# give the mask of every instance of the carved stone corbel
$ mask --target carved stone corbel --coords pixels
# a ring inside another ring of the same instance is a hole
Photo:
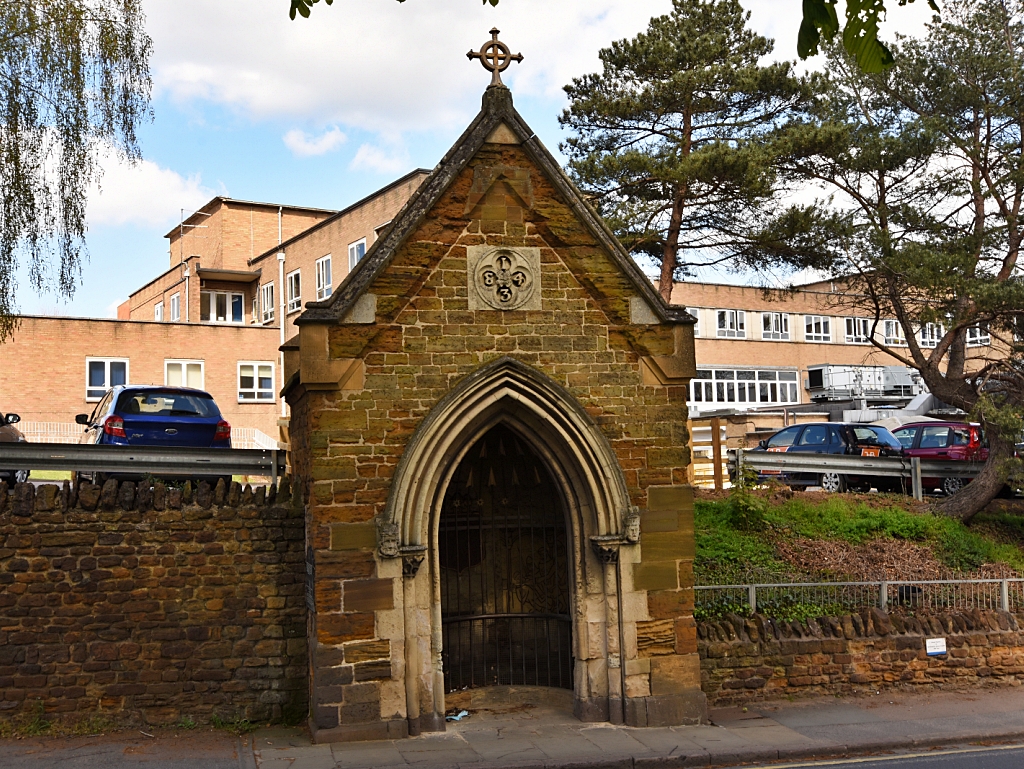
[[[403,577],[410,578],[415,577],[426,555],[427,547],[423,545],[409,545],[400,548],[400,553],[403,560]]]
[[[619,548],[622,543],[622,537],[617,535],[609,536],[594,536],[590,538],[591,545],[599,561],[603,564],[613,564],[618,562],[619,556]]]

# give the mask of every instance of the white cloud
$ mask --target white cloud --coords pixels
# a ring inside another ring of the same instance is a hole
[[[90,190],[87,216],[91,225],[111,225],[138,224],[150,226],[163,226],[176,219],[181,208],[190,211],[196,209],[218,193],[204,186],[199,175],[185,177],[170,169],[161,167],[153,161],[143,160],[133,165],[117,162],[106,166],[99,186]]]
[[[404,148],[394,148],[390,150],[369,144],[364,143],[358,149],[349,166],[351,170],[364,170],[384,174],[394,174],[408,169],[410,164],[408,153]]]
[[[320,135],[313,137],[298,129],[293,129],[287,132],[283,137],[284,144],[297,156],[302,157],[319,156],[335,150],[347,141],[345,134],[337,127],[333,127]]]
[[[458,127],[475,111],[489,78],[477,62],[467,62],[465,52],[487,42],[489,27],[500,27],[502,40],[526,58],[503,75],[517,95],[561,99],[561,88],[573,78],[599,69],[598,51],[615,40],[632,37],[646,28],[649,18],[671,12],[671,0],[559,0],[505,0],[496,7],[464,0],[434,0],[428,3],[397,3],[392,0],[315,6],[310,19],[288,20],[286,0],[247,3],[243,13],[236,0],[150,0],[146,5],[149,30],[155,41],[153,65],[156,93],[186,103],[199,99],[227,106],[256,119],[287,118],[391,133]],[[775,58],[794,60],[801,5],[798,0],[744,0],[754,30],[777,39]],[[890,41],[897,30],[916,32],[931,13],[922,2],[893,9],[881,32]]]

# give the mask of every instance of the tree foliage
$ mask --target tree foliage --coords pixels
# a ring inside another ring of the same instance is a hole
[[[603,71],[577,78],[565,89],[571,103],[559,121],[573,133],[562,145],[575,183],[591,195],[626,248],[635,254],[645,254],[661,264],[660,292],[668,299],[673,280],[692,273],[695,267],[738,261],[750,263],[754,254],[761,254],[760,238],[791,247],[790,260],[815,260],[815,245],[764,230],[765,210],[778,188],[771,135],[809,94],[804,84],[793,76],[788,62],[761,66],[760,60],[771,52],[773,43],[746,28],[749,17],[737,0],[673,0],[672,13],[651,19],[647,31],[630,40],[620,40],[600,52]],[[807,230],[779,219],[777,226],[788,237]],[[799,212],[790,212],[792,220],[799,220]]]
[[[1019,262],[1024,226],[1024,10],[1020,0],[954,0],[945,6],[943,20],[932,22],[924,40],[908,40],[897,50],[896,65],[884,74],[866,75],[840,47],[833,48],[809,121],[786,132],[790,169],[825,191],[808,220],[816,222],[823,239],[831,239],[832,275],[847,286],[840,302],[872,319],[876,334],[872,343],[899,362],[920,371],[931,392],[946,403],[969,412],[985,426],[992,450],[983,475],[944,504],[946,511],[966,519],[982,508],[1001,488],[1024,410],[1024,349],[1019,332],[1024,322],[1024,281]],[[902,333],[887,333],[886,324],[897,323]]]
[[[0,341],[14,329],[16,302],[15,270],[21,258],[27,260],[30,281],[37,290],[52,289],[65,296],[73,295],[84,251],[87,191],[100,175],[98,159],[112,149],[133,160],[139,157],[136,128],[148,114],[150,80],[147,67],[152,43],[144,31],[141,0],[38,0],[0,3]]]
[[[800,58],[806,59],[819,53],[821,41],[832,42],[840,31],[843,46],[862,71],[868,73],[879,73],[892,66],[895,60],[890,50],[878,37],[880,18],[886,11],[883,0],[847,0],[845,25],[841,28],[835,6],[835,0],[803,0],[803,16],[798,35],[797,47]],[[929,7],[937,13],[941,10],[935,0],[927,0]],[[899,0],[898,5],[903,6],[915,0]]]

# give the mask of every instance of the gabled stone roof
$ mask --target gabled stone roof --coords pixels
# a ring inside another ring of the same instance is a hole
[[[667,304],[625,250],[601,218],[592,208],[512,105],[512,93],[504,86],[492,86],[485,91],[481,111],[459,139],[411,197],[382,236],[378,239],[330,298],[319,302],[309,302],[295,323],[337,322],[353,309],[358,299],[387,267],[403,243],[416,229],[452,183],[477,153],[491,134],[503,124],[514,134],[525,151],[548,178],[583,224],[614,259],[661,322],[694,324],[696,320],[682,308]]]

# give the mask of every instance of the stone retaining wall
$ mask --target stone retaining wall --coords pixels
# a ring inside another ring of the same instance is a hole
[[[877,608],[856,614],[796,622],[774,620],[758,615],[748,619],[732,614],[719,621],[702,621],[697,627],[702,673],[702,688],[711,703],[719,705],[800,694],[831,694],[884,689],[895,686],[954,688],[969,686],[996,680],[1014,684],[1024,681],[1024,614],[977,610],[930,614],[886,614]],[[927,656],[924,639],[945,637],[948,653],[941,656]]]
[[[149,723],[168,723],[187,716],[201,722],[213,716],[259,720],[302,716],[308,704],[303,511],[291,503],[287,478],[280,488],[201,483],[180,488],[110,480],[102,487],[17,484],[11,491],[0,481],[0,719],[43,706],[47,714],[107,713],[115,717],[140,717]]]

